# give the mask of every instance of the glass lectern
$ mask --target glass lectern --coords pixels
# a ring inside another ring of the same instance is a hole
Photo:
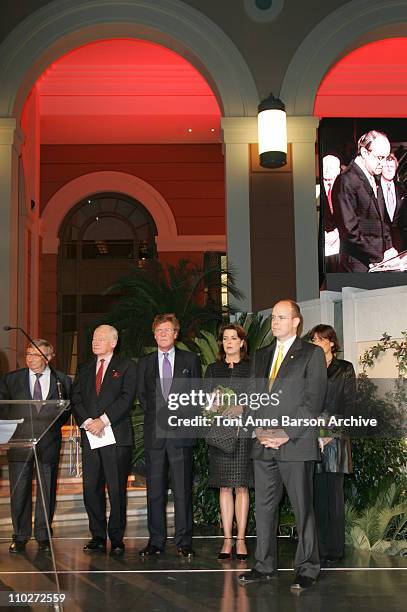
[[[45,489],[41,466],[41,455],[46,453],[47,445],[53,443],[53,428],[55,433],[60,426],[59,421],[63,422],[63,417],[70,404],[69,400],[27,400],[0,400],[0,449],[7,450],[9,461],[30,461],[34,458],[37,483],[37,497],[39,496],[44,514],[50,549],[55,583],[58,594],[60,593],[60,587],[55,558],[51,529],[49,522],[46,500],[47,493]],[[62,605],[58,603],[53,606],[55,610],[62,610]],[[10,498],[14,493],[10,483]],[[18,481],[14,488],[18,487]]]

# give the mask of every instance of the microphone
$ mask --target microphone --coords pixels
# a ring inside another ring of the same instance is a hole
[[[51,371],[55,376],[58,395],[58,400],[63,400],[62,393],[62,387],[61,382],[57,373],[54,367],[50,362],[50,360],[41,349],[29,334],[26,333],[24,329],[18,326],[12,326],[6,325],[2,327],[4,331],[18,330],[26,337],[31,345],[34,346],[44,359],[48,365]]]

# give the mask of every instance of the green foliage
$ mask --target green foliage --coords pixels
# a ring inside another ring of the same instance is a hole
[[[405,478],[405,470],[407,463],[407,444],[405,439],[382,439],[360,438],[352,440],[352,450],[354,469],[354,473],[345,480],[345,487],[346,497],[353,500],[354,507],[361,509],[367,506],[375,495],[383,479],[392,478],[395,482]]]
[[[135,402],[132,413],[132,421],[134,436],[134,440],[132,456],[132,463],[133,469],[137,463],[144,455],[144,442],[143,433],[144,419],[144,415],[138,402]]]
[[[213,267],[205,270],[183,258],[174,266],[164,266],[158,261],[151,262],[148,268],[144,269],[135,266],[129,274],[121,279],[107,291],[121,295],[116,305],[104,322],[114,325],[120,331],[121,345],[121,353],[133,357],[143,354],[144,347],[154,345],[154,340],[151,327],[154,317],[159,313],[171,312],[175,313],[180,322],[181,328],[179,339],[188,344],[191,335],[197,335],[200,329],[213,329],[233,308],[223,312],[219,305],[205,299],[204,289],[208,282],[211,286],[226,287],[230,295],[237,299],[242,299],[242,294],[237,287],[233,271]],[[217,284],[214,279],[220,279]]]
[[[270,316],[262,315],[258,313],[252,313],[248,314],[244,313],[238,317],[236,322],[244,328],[248,337],[249,352],[252,355],[260,348],[267,345],[272,341],[273,337],[271,330],[271,320]]]
[[[400,415],[404,415],[407,402],[405,377],[407,373],[407,332],[402,332],[402,341],[394,340],[385,332],[377,344],[365,351],[360,360],[363,372],[358,379],[358,407],[361,414],[368,407],[385,418],[389,431],[393,433],[391,438],[360,438],[352,440],[352,449],[354,468],[354,474],[347,479],[345,484],[347,496],[358,510],[368,507],[372,502],[372,496],[376,496],[380,483],[387,478],[402,482],[406,478],[405,473],[407,462],[407,444],[405,438],[400,437]],[[390,350],[396,359],[396,364],[398,376],[394,381],[393,387],[383,395],[379,395],[377,387],[372,380],[368,378],[367,372],[384,353]]]
[[[367,369],[372,367],[379,356],[389,350],[393,350],[393,355],[396,359],[397,364],[398,376],[402,377],[407,375],[407,331],[403,331],[401,334],[402,338],[401,342],[392,338],[387,332],[383,333],[381,338],[377,344],[366,350],[360,360],[364,373],[366,373]]]
[[[376,492],[375,499],[366,507],[362,511],[358,511],[356,507],[350,503],[346,503],[346,541],[348,545],[364,550],[392,555],[399,555],[407,551],[407,541],[402,536],[403,530],[407,524],[407,502],[405,498],[406,490],[402,485],[398,486],[393,482],[384,481],[381,486]]]
[[[220,514],[219,501],[218,497],[219,493],[218,489],[208,487],[209,468],[208,447],[204,439],[198,439],[197,443],[194,449],[194,477],[193,500],[193,511],[194,523],[198,525],[220,525]]]

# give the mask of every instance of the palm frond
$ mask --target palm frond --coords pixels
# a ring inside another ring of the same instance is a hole
[[[366,534],[360,526],[355,525],[346,533],[346,540],[347,544],[355,548],[366,550],[370,550],[371,546],[368,538]]]

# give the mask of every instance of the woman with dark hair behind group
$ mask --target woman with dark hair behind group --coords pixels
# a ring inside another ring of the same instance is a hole
[[[250,457],[251,449],[251,438],[238,438],[236,449],[230,454],[209,445],[209,486],[221,488],[219,496],[222,524],[224,535],[224,542],[218,557],[221,561],[231,559],[233,550],[233,541],[232,532],[234,515],[237,523],[236,552],[237,559],[243,561],[247,559],[247,550],[245,542],[245,536],[249,506],[249,494],[248,487],[253,486],[252,466]],[[250,363],[247,356],[247,336],[245,330],[239,325],[230,324],[223,327],[220,331],[218,342],[219,350],[216,362],[209,365],[206,371],[205,378],[210,389],[215,389],[218,384],[232,389],[237,394],[247,391],[247,381],[243,380],[250,377]],[[244,410],[240,407],[233,407],[227,410],[229,416],[236,416]],[[235,489],[235,499],[232,493]]]
[[[344,474],[352,473],[352,461],[350,440],[345,436],[319,438],[322,449],[322,461],[316,464],[314,482],[314,504],[318,535],[321,563],[325,565],[337,562],[344,554],[345,532],[344,499]],[[328,383],[324,406],[323,416],[327,419],[331,416],[346,416],[352,414],[356,388],[356,378],[353,366],[350,362],[336,358],[336,354],[339,350],[339,342],[334,328],[329,325],[320,324],[314,327],[309,333],[311,341],[322,348],[326,359]]]

